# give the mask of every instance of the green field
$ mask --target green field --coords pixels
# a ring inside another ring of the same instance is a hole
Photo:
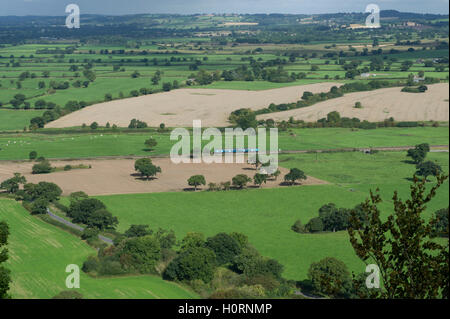
[[[346,232],[315,234],[296,234],[290,228],[298,218],[304,223],[318,214],[318,209],[323,205],[333,201],[340,207],[351,208],[367,198],[370,189],[375,190],[378,186],[385,202],[381,206],[385,214],[392,211],[391,200],[394,190],[398,190],[401,197],[405,199],[408,194],[410,181],[408,179],[414,172],[414,165],[405,163],[405,152],[382,152],[372,155],[357,153],[339,153],[319,154],[317,160],[315,154],[287,155],[282,157],[282,166],[300,168],[308,174],[330,182],[329,185],[286,187],[275,189],[251,189],[240,191],[184,193],[163,193],[105,196],[99,197],[113,214],[119,218],[119,230],[124,231],[132,224],[147,224],[154,229],[160,227],[174,230],[178,238],[182,238],[187,232],[196,231],[202,232],[209,236],[221,232],[242,232],[249,236],[249,240],[262,254],[276,259],[285,266],[284,277],[298,280],[305,279],[310,264],[325,257],[335,257],[345,262],[351,271],[364,272],[363,263],[355,256]],[[446,182],[430,205],[425,217],[430,217],[435,210],[448,206],[448,182]],[[449,162],[448,153],[429,153],[429,160],[437,160],[447,174]]]
[[[0,106],[12,109],[11,101],[17,93],[24,94],[32,109],[37,100],[43,99],[47,102],[53,102],[62,107],[72,100],[94,103],[103,102],[106,94],[111,94],[112,98],[129,97],[132,90],[149,89],[153,92],[161,91],[163,83],[177,81],[182,87],[197,70],[189,69],[196,60],[200,62],[198,69],[210,72],[236,69],[241,66],[247,66],[250,58],[263,62],[278,59],[287,60],[287,55],[281,56],[281,52],[293,49],[310,51],[320,55],[334,50],[325,50],[323,45],[297,46],[264,46],[263,52],[256,53],[251,51],[261,47],[244,46],[230,47],[210,50],[197,48],[195,43],[203,39],[160,39],[161,45],[145,45],[139,50],[147,50],[145,56],[124,54],[131,51],[125,47],[80,45],[72,53],[62,54],[51,54],[55,49],[64,50],[69,45],[55,44],[51,45],[33,44],[0,47]],[[305,73],[305,78],[283,83],[270,82],[265,80],[243,81],[229,81],[221,80],[200,87],[209,88],[250,90],[260,90],[330,81],[344,81],[346,72],[335,58],[317,57],[300,58],[283,64],[284,70],[289,73]],[[426,67],[414,60],[419,58],[428,59],[443,57],[448,57],[448,49],[405,52],[406,48],[402,48],[402,53],[381,55],[387,62],[391,57],[396,60],[390,62],[389,70],[370,71],[377,74],[377,79],[405,80],[409,74],[424,71],[426,76],[448,81],[448,65],[444,65],[443,72],[436,72],[435,67]],[[18,113],[17,120],[11,121],[0,111],[0,130],[22,130],[29,122],[31,113],[20,114],[18,109],[13,111]],[[86,81],[82,71],[85,63],[91,63],[91,69],[96,75],[96,79],[86,88],[73,86],[78,81]],[[344,59],[349,61],[361,60],[361,67],[370,67],[371,56],[358,56]],[[69,87],[65,89],[49,89],[51,82],[68,83]],[[415,62],[408,71],[403,71],[400,66],[405,59]],[[153,84],[150,79],[158,70],[162,72],[159,84]],[[123,50],[123,54],[100,54],[102,49]],[[186,46],[182,49],[172,47],[173,41],[181,41],[182,46],[191,41],[192,46]],[[135,78],[131,76],[136,70],[141,75]],[[39,82],[45,82],[45,88],[39,88]],[[25,72],[29,72],[28,77],[19,78]],[[319,67],[312,72],[312,66]],[[38,50],[51,50],[44,53]],[[361,80],[358,76],[355,80]]]
[[[33,110],[18,110],[4,109],[0,109],[0,131],[9,131],[14,130],[23,131],[24,127],[28,127],[31,119],[38,116],[42,115],[43,111]]]
[[[95,133],[83,134],[0,134],[0,160],[14,160],[27,159],[30,151],[37,151],[39,155],[48,158],[80,158],[102,156],[157,155],[168,154],[174,142],[170,140],[170,133],[135,133],[131,134],[117,133],[103,133],[99,131]],[[426,141],[431,145],[448,145],[449,135],[448,127],[416,127],[414,128],[381,128],[373,130],[354,130],[343,128],[292,129],[287,132],[279,132],[279,147],[282,151],[291,150],[308,150],[346,148],[369,147],[412,146]],[[152,152],[146,151],[144,141],[150,137],[156,138],[158,144]]]
[[[48,159],[77,159],[133,156],[168,157],[174,142],[169,139],[171,130],[112,128],[92,129],[88,126],[59,129],[41,128],[49,121],[92,104],[186,87],[193,88],[245,90],[255,91],[326,82],[367,84],[371,80],[383,80],[398,87],[415,85],[411,76],[424,76],[424,84],[449,81],[448,16],[432,21],[428,15],[412,19],[409,13],[398,16],[383,18],[386,28],[350,30],[347,26],[362,22],[360,14],[316,15],[271,14],[265,15],[170,15],[88,16],[82,20],[88,27],[79,33],[59,29],[51,17],[9,17],[0,26],[0,60],[0,172],[3,161],[28,161],[31,150]],[[383,201],[379,206],[383,219],[393,212],[392,195],[396,190],[404,201],[409,197],[411,178],[416,170],[404,151],[382,151],[367,155],[356,148],[409,147],[423,143],[437,146],[427,155],[426,160],[438,162],[445,174],[449,173],[449,138],[448,119],[438,123],[425,122],[423,127],[361,129],[351,128],[298,128],[318,123],[290,123],[285,131],[283,123],[275,123],[278,128],[279,167],[301,169],[309,176],[322,180],[323,184],[259,189],[252,187],[242,190],[151,193],[96,196],[119,221],[116,231],[123,234],[131,225],[147,225],[154,231],[160,228],[174,231],[178,240],[174,250],[178,250],[182,239],[189,232],[201,232],[209,237],[221,232],[239,232],[245,234],[261,255],[275,259],[284,266],[283,278],[299,281],[306,279],[310,265],[326,257],[334,257],[344,262],[351,272],[357,274],[365,272],[365,265],[356,255],[350,243],[347,231],[297,234],[290,228],[299,218],[303,225],[318,214],[319,207],[332,202],[340,208],[353,208],[368,198],[369,192],[379,188]],[[81,265],[90,256],[98,251],[73,234],[28,213],[21,204],[0,194],[0,218],[9,224],[11,233],[8,246],[10,257],[6,264],[12,275],[11,294],[13,298],[51,298],[65,289],[66,265],[73,264]],[[200,297],[185,285],[167,281],[156,275],[124,276],[95,278],[81,272],[81,292],[84,298],[163,298],[192,299]],[[435,211],[449,206],[449,181],[446,181],[428,205],[423,217],[428,220]],[[258,22],[251,26],[223,26],[227,22]],[[150,152],[144,142],[151,137],[157,141],[157,146]],[[419,22],[423,27],[408,28],[407,21]],[[41,122],[30,127],[30,119],[42,116]],[[55,206],[56,214],[68,218],[64,210]],[[68,206],[70,198],[62,197],[59,202]],[[203,296],[206,290],[198,285],[196,291]],[[252,178],[256,171],[248,170],[246,174]],[[158,81],[151,80],[158,72],[161,76]],[[103,233],[112,238],[118,233]],[[429,189],[435,184],[430,176]],[[57,164],[59,171],[65,166]],[[158,183],[149,180],[142,183]]]
[[[29,214],[20,204],[12,200],[0,199],[0,220],[5,220],[9,225],[11,233],[8,246],[10,258],[6,265],[12,271],[12,284],[10,292],[13,298],[51,298],[62,290],[66,290],[65,285],[66,276],[65,269],[68,264],[76,264],[81,266],[88,256],[96,254],[96,251],[78,238]],[[136,276],[96,279],[88,276],[81,272],[80,287],[79,292],[86,298],[178,298],[182,299],[189,298],[196,298],[196,295],[185,288],[173,283],[165,281],[155,276]]]

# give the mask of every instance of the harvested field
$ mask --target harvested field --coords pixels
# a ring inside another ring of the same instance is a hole
[[[192,120],[202,120],[202,126],[221,127],[230,125],[227,120],[231,112],[240,108],[260,109],[268,106],[272,103],[278,104],[299,101],[304,91],[309,91],[314,93],[327,92],[333,85],[340,86],[336,83],[319,83],[314,84],[259,91],[230,90],[214,89],[180,89],[172,91],[96,104],[65,116],[46,125],[49,128],[59,128],[80,126],[84,123],[88,125],[95,121],[103,126],[108,122],[123,127],[127,127],[131,119],[135,118],[146,122],[150,126],[158,126],[162,123],[169,127],[192,127]]]
[[[428,91],[424,93],[411,93],[401,92],[401,88],[389,88],[366,92],[351,93],[339,98],[329,100],[308,107],[281,112],[259,115],[258,119],[288,120],[292,116],[295,120],[315,121],[326,116],[329,112],[338,111],[342,117],[356,118],[369,121],[382,121],[391,117],[398,121],[449,121],[449,83],[441,83],[428,86]],[[354,108],[355,102],[362,102],[363,108],[359,109]]]
[[[252,178],[256,172],[253,166],[246,164],[174,164],[168,159],[153,159],[154,164],[161,167],[162,173],[152,180],[142,180],[134,170],[134,159],[106,160],[66,161],[53,161],[51,166],[77,165],[81,164],[92,165],[92,169],[81,169],[36,175],[30,174],[33,163],[25,162],[8,162],[0,164],[0,181],[12,177],[14,172],[20,172],[25,176],[28,182],[36,183],[42,181],[53,182],[60,186],[65,195],[78,191],[83,191],[90,195],[130,194],[135,193],[170,192],[188,190],[194,190],[187,183],[187,179],[193,175],[199,174],[204,175],[207,183],[217,183],[229,181],[237,174],[245,174]],[[262,188],[281,187],[282,178],[289,170],[280,167],[281,174],[276,181],[269,180]],[[302,185],[325,184],[326,182],[309,176],[306,181],[302,181]],[[207,189],[206,185],[201,189]]]

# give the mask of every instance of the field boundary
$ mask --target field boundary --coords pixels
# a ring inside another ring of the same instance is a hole
[[[402,151],[410,149],[416,147],[412,145],[413,146],[402,146],[368,147],[347,148],[325,149],[292,150],[281,150],[276,153],[281,154],[290,154],[313,153],[340,152],[351,152],[360,151],[362,152],[371,150],[382,151]],[[161,154],[157,155],[129,155],[107,156],[81,157],[76,157],[46,158],[50,161],[67,161],[100,160],[112,160],[150,158],[167,158],[171,155],[167,154]],[[441,150],[444,151],[448,151],[450,145],[446,144],[447,145],[430,145],[431,151],[438,151],[443,148],[448,150]],[[0,159],[0,163],[21,163],[28,162],[31,160],[27,159],[9,160]]]

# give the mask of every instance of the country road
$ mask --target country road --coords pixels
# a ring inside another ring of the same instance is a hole
[[[64,224],[69,227],[80,231],[84,231],[84,228],[78,225],[72,223],[63,218],[52,213],[48,207],[47,209],[47,213],[49,217],[59,222]],[[100,235],[98,235],[98,238],[102,241],[108,244],[113,244],[113,240],[107,237]]]

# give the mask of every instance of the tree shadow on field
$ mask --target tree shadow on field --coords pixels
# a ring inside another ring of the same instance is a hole
[[[153,149],[147,148],[143,148],[142,151],[147,152],[152,152],[155,150]]]
[[[410,160],[404,160],[400,162],[402,162],[402,163],[415,165],[416,163],[414,161]]]
[[[256,171],[256,169],[252,167],[245,167],[241,169],[245,170]]]
[[[151,181],[159,178],[155,177],[150,177],[148,178],[138,173],[133,173],[129,175],[133,177],[134,177],[135,180],[147,181]]]
[[[188,192],[195,192],[195,188],[193,187],[186,187],[188,188],[183,188],[183,191]],[[202,190],[201,188],[197,188],[197,191],[201,191]]]
[[[283,186],[288,186],[286,187],[293,186],[299,186],[303,184],[297,182],[293,183],[284,181],[282,182],[278,185]]]

